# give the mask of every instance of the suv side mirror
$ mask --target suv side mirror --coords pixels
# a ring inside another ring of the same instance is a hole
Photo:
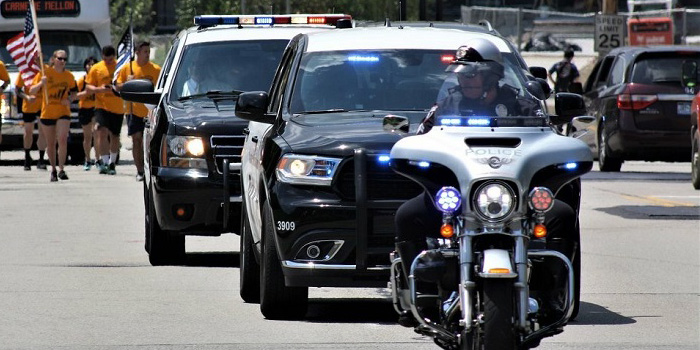
[[[235,115],[240,118],[251,121],[271,124],[274,123],[275,117],[274,115],[266,114],[269,103],[269,97],[267,92],[261,91],[255,91],[251,92],[246,92],[239,95],[236,102]]]
[[[583,94],[583,88],[582,83],[578,82],[573,82],[569,84],[568,91],[571,93],[579,94],[579,95]]]
[[[542,67],[529,67],[529,70],[532,75],[537,78],[545,79],[546,81],[547,77],[547,72],[546,68]]]
[[[555,95],[555,108],[556,116],[552,116],[551,121],[557,125],[568,123],[575,117],[586,114],[586,107],[583,98],[577,94],[561,92]]]
[[[154,85],[149,79],[136,79],[124,83],[120,91],[120,97],[125,100],[131,102],[143,103],[145,104],[156,105],[160,102],[161,94],[154,92]]]

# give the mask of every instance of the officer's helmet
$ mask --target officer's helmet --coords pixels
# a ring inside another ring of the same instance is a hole
[[[474,38],[469,40],[463,45],[459,47],[456,53],[456,58],[445,71],[469,76],[473,76],[477,74],[482,74],[484,78],[484,84],[486,89],[496,86],[499,80],[504,77],[503,57],[500,51],[495,44],[488,40],[483,38]]]

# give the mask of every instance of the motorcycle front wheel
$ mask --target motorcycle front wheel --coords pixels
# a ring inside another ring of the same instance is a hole
[[[482,341],[484,350],[501,349],[515,349],[516,343],[516,334],[514,330],[514,306],[513,281],[509,279],[485,279],[483,282],[482,296],[484,314],[483,317],[483,337]]]

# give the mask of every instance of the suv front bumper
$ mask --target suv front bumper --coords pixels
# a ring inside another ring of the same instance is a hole
[[[381,170],[367,162],[375,158],[364,150],[358,149],[351,160],[341,167],[350,165],[353,170],[345,175],[345,179],[350,179],[354,192],[351,199],[341,188],[348,190],[347,183],[339,184],[342,180],[338,179],[332,188],[326,188],[292,185],[279,182],[275,183],[270,191],[270,203],[275,225],[277,246],[287,286],[344,287],[386,287],[392,265],[388,255],[394,250],[395,232],[395,212],[404,201],[418,194],[421,190],[416,183],[414,192],[407,179],[400,180],[388,167]],[[385,195],[379,195],[377,189],[387,184],[376,180],[378,177],[383,181],[399,183],[404,189],[403,193],[391,190],[385,191]]]
[[[160,167],[152,180],[153,198],[157,218],[160,225],[163,230],[182,232],[191,235],[216,236],[229,231],[233,228],[237,231],[237,223],[239,219],[237,215],[230,215],[235,220],[230,220],[228,228],[223,226],[223,208],[224,198],[222,194],[223,181],[219,178],[213,178],[206,170],[171,168]],[[231,213],[240,213],[240,201],[233,203],[230,207]]]

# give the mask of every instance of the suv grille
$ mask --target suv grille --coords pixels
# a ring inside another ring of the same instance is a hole
[[[371,157],[369,157],[366,165],[367,173],[367,200],[403,200],[413,198],[422,192],[422,188],[416,183],[403,176],[397,174],[386,165],[379,164]],[[350,160],[343,163],[340,168],[338,178],[335,187],[343,199],[350,200],[355,200],[355,188],[354,161]]]
[[[229,159],[230,164],[241,166],[241,153],[245,139],[245,135],[235,136],[213,135],[210,139],[211,146],[213,153],[216,169],[219,174],[223,174],[222,165],[224,159]],[[240,171],[236,171],[238,174]]]

